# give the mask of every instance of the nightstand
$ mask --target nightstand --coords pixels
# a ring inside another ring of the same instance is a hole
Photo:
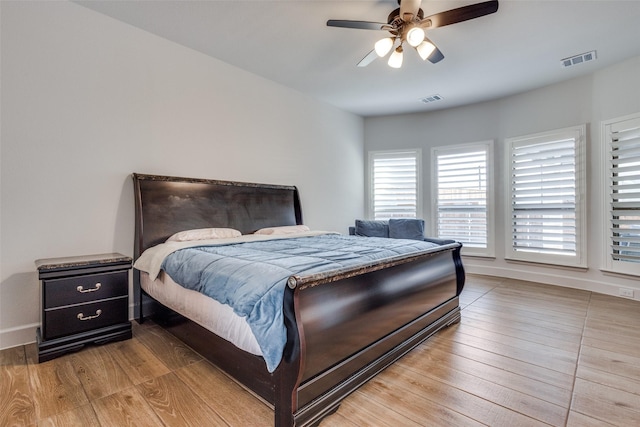
[[[118,253],[36,260],[36,265],[41,283],[41,326],[37,331],[38,362],[42,362],[52,359],[68,352],[79,350],[87,344],[100,344],[111,341],[128,339],[132,337],[131,324],[128,318],[129,282],[128,277],[132,262],[131,258]]]

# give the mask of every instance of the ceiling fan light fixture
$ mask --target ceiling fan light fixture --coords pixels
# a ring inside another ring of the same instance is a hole
[[[379,40],[379,41],[375,43],[374,48],[376,53],[379,57],[383,57],[392,49],[394,42],[395,41],[391,38],[384,38]]]
[[[388,65],[393,68],[399,68],[402,66],[403,58],[403,51],[402,46],[398,46],[394,52],[390,56],[388,61]]]
[[[417,46],[416,49],[419,55],[422,59],[422,60],[426,60],[433,52],[436,48],[434,44],[429,41],[425,40]]]
[[[419,27],[415,26],[409,30],[406,37],[408,44],[412,46],[412,47],[416,47],[420,45],[424,41],[425,37],[425,33],[423,29]]]

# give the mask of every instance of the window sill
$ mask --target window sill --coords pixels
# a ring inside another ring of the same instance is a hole
[[[613,276],[625,278],[630,279],[628,278],[636,279],[640,277],[640,273],[638,273],[622,272],[605,268],[600,268],[600,271],[604,274],[611,276]]]
[[[496,259],[495,255],[479,254],[469,254],[461,253],[462,257],[465,258],[483,259],[490,260],[496,260]],[[464,247],[463,250],[464,252]]]

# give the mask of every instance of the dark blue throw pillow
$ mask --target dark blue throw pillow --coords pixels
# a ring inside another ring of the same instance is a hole
[[[424,219],[403,219],[399,218],[397,219],[390,219],[388,224],[389,226],[389,237],[394,238],[420,240],[424,240]]]
[[[358,220],[358,218],[355,222],[355,235],[361,236],[374,237],[389,237],[389,229],[388,225],[386,221],[372,220]]]

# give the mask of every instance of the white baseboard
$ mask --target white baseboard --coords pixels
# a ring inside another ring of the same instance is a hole
[[[471,261],[464,264],[465,271],[470,274],[476,274],[528,281],[577,289],[624,298],[620,296],[619,292],[620,288],[629,288],[625,286],[615,283],[608,283],[605,281],[578,277],[570,274],[570,271],[558,269],[551,273],[538,272],[518,267],[517,265],[506,267],[475,265]],[[626,298],[640,301],[640,289],[636,287],[634,290],[634,298]]]
[[[40,326],[39,322],[34,324],[22,325],[22,326],[0,330],[0,349],[5,349],[32,343],[36,341],[36,329]]]

